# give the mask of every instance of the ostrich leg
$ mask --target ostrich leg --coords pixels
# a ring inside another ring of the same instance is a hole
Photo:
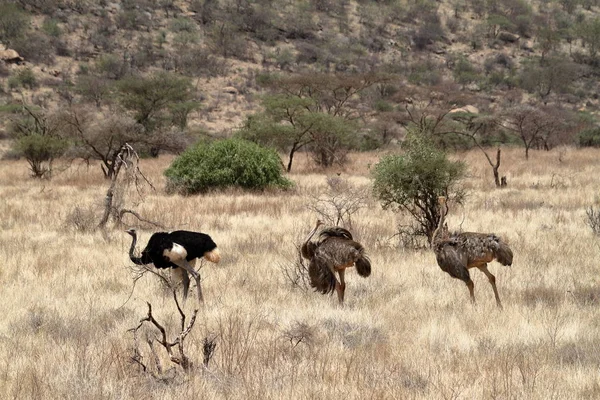
[[[487,265],[488,264],[484,264],[483,266],[478,267],[487,277],[493,289],[497,305],[500,309],[503,309],[502,303],[501,303],[500,299],[496,285],[496,279],[494,275],[488,270]]]
[[[188,272],[187,270],[181,267],[175,269],[173,273],[182,284],[183,288],[183,301],[185,304],[188,294],[190,281],[189,277]]]
[[[340,279],[339,282],[336,282],[336,289],[338,297],[338,301],[342,306],[344,301],[345,287],[345,281],[344,277],[345,275],[345,271],[346,270],[342,269],[337,271],[339,275]]]
[[[196,283],[197,287],[198,295],[198,300],[201,305],[204,302],[203,297],[201,286],[201,282],[199,273],[195,270],[193,265],[192,265],[187,261],[182,259],[179,265],[190,273],[190,274],[194,279]],[[195,260],[191,262],[195,264]]]

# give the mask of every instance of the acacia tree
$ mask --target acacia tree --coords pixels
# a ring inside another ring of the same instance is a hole
[[[506,178],[500,179],[499,169],[501,162],[501,150],[498,146],[496,153],[495,162],[482,143],[485,138],[489,138],[496,124],[496,120],[492,117],[480,116],[476,114],[463,112],[449,114],[452,119],[459,122],[464,126],[464,130],[457,130],[456,133],[467,138],[483,153],[492,169],[496,187],[500,187],[506,184]]]
[[[346,75],[307,74],[269,80],[265,85],[275,93],[263,99],[264,112],[251,116],[239,133],[244,138],[288,152],[289,156],[287,171],[291,171],[294,156],[296,152],[305,147],[310,149],[317,164],[327,167],[337,162],[342,163],[347,150],[355,144],[357,137],[357,122],[362,116],[360,110],[360,93],[365,89],[386,79],[380,76],[363,74],[357,75]]]
[[[150,136],[160,129],[164,129],[174,125],[185,128],[189,112],[199,107],[199,102],[193,100],[192,86],[190,79],[172,73],[161,71],[148,77],[134,76],[123,79],[116,84],[119,95],[119,101],[124,108],[131,111],[136,122],[142,125],[146,134]],[[156,156],[161,149],[173,151],[182,149],[173,149],[168,148],[170,142],[164,142],[159,146],[150,148],[151,155]]]
[[[321,112],[310,110],[313,103],[312,99],[293,97],[288,97],[284,95],[267,96],[263,101],[264,112],[248,118],[245,125],[238,133],[241,137],[264,145],[271,146],[283,151],[287,151],[289,156],[286,170],[290,173],[295,153],[305,147],[309,147],[317,164],[324,166],[331,166],[335,162],[343,162],[348,148],[352,147],[356,134],[356,129],[353,123],[341,117]]]
[[[547,104],[549,96],[554,93],[559,94],[567,91],[572,82],[578,79],[582,72],[581,68],[573,62],[559,58],[550,57],[540,61],[539,63],[535,62],[530,62],[522,71],[520,76],[521,86],[526,90],[539,96],[543,103]]]
[[[55,113],[32,107],[24,103],[18,112],[10,115],[9,118],[11,125],[10,129],[12,136],[16,139],[13,144],[13,149],[27,160],[33,177],[38,178],[50,178],[52,175],[54,160],[63,155],[68,147],[68,142],[61,136],[64,125],[64,121]]]
[[[434,231],[438,225],[440,217],[438,203],[438,196],[444,196],[453,201],[461,203],[464,197],[464,191],[460,185],[460,181],[465,175],[465,163],[458,161],[452,161],[447,158],[444,152],[435,147],[430,136],[418,131],[409,133],[403,145],[405,153],[401,155],[392,155],[382,158],[373,170],[373,193],[380,201],[384,209],[389,209],[408,212],[417,223],[417,234],[425,236],[430,243]]]
[[[564,119],[564,114],[555,108],[541,107],[535,107],[528,105],[519,105],[509,109],[502,114],[498,120],[498,125],[518,137],[523,144],[525,149],[525,158],[529,160],[529,150],[537,146],[549,150],[552,143],[564,132],[568,125],[568,120]]]

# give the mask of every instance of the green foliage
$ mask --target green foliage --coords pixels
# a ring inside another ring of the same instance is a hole
[[[437,202],[438,196],[445,196],[449,199],[460,203],[464,196],[464,192],[459,183],[465,175],[466,169],[464,162],[449,160],[444,152],[436,148],[429,137],[421,133],[410,132],[404,143],[405,154],[401,155],[392,155],[384,157],[375,166],[373,172],[374,183],[373,190],[375,197],[379,199],[384,209],[391,209],[397,211],[406,210],[415,220],[419,224],[418,232],[430,240],[439,220]]]
[[[62,32],[57,20],[49,18],[46,18],[43,23],[42,28],[45,33],[49,36],[57,38],[61,36]]]
[[[173,32],[183,32],[194,33],[197,31],[197,27],[196,23],[192,20],[188,18],[184,17],[180,17],[172,20],[169,25],[169,29]]]
[[[597,18],[585,21],[579,24],[575,29],[578,36],[582,41],[582,42],[587,49],[589,55],[592,60],[595,60],[600,50],[600,18]]]
[[[392,104],[382,99],[378,99],[375,103],[374,105],[374,109],[379,112],[389,112],[393,111],[393,107],[394,108]]]
[[[95,70],[102,75],[110,79],[119,79],[124,76],[128,69],[127,65],[123,61],[119,56],[111,54],[104,54],[99,57],[96,61],[95,66]]]
[[[460,56],[456,62],[453,72],[454,77],[457,83],[466,84],[474,82],[479,79],[479,73],[470,61],[464,56]]]
[[[21,9],[15,5],[7,2],[2,2],[0,5],[0,42],[6,45],[11,45],[13,40],[23,35],[29,25],[29,16]]]
[[[434,63],[431,59],[428,59],[423,62],[415,62],[409,66],[408,77],[408,81],[413,84],[420,85],[436,85],[440,83],[442,79],[439,66]]]
[[[488,16],[487,23],[491,30],[497,25],[501,30],[514,31],[516,28],[515,24],[509,20],[506,16],[496,14],[492,14]]]
[[[579,146],[586,147],[596,147],[596,148],[600,147],[600,127],[596,127],[581,131],[578,136],[578,142]]]
[[[344,163],[346,154],[349,149],[358,147],[357,129],[354,123],[339,116],[320,111],[316,106],[316,101],[311,98],[298,97],[279,94],[280,95],[265,96],[262,102],[266,112],[249,117],[242,129],[236,134],[240,137],[263,145],[275,147],[280,150],[289,152],[288,173],[291,169],[295,152],[306,146],[311,151],[314,161],[321,166],[328,167],[336,163]]]
[[[68,142],[60,138],[53,136],[38,134],[32,134],[19,137],[15,143],[14,148],[20,156],[23,156],[29,163],[33,176],[39,178],[50,177],[52,169],[51,162],[56,158],[62,156],[68,147]],[[44,164],[49,162],[49,166]]]
[[[187,78],[176,74],[165,72],[158,72],[147,77],[137,76],[130,76],[121,80],[116,84],[119,95],[119,100],[122,106],[134,113],[134,117],[136,121],[144,126],[149,133],[153,131],[172,118],[164,113],[177,104],[184,103],[190,100],[192,95],[191,90],[192,90],[191,81]]]
[[[269,188],[280,188],[284,189],[292,187],[292,182],[282,176],[283,169],[279,157],[275,151],[241,139],[226,139],[209,143],[202,142],[187,150],[173,162],[165,172],[170,188],[181,193],[190,194],[202,193],[215,188],[237,187],[253,190],[263,190]]]
[[[35,89],[38,85],[37,80],[33,72],[30,68],[26,68],[20,70],[14,75],[10,77],[8,82],[11,89],[15,89],[21,87],[31,89]]]

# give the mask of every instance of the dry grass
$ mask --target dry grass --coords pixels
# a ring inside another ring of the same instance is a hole
[[[189,356],[196,365],[202,365],[203,338],[216,337],[217,348],[207,370],[198,368],[188,375],[172,370],[159,379],[147,375],[131,362],[133,339],[127,331],[146,315],[146,301],[152,302],[155,315],[173,335],[180,321],[168,295],[154,276],[146,275],[133,289],[127,253],[131,238],[119,229],[96,233],[88,228],[96,210],[100,212],[106,187],[98,168],[75,167],[49,182],[32,181],[23,162],[0,161],[0,246],[3,313],[0,322],[0,387],[4,398],[86,399],[125,398],[221,398],[244,399],[286,398],[506,399],[597,398],[600,339],[599,241],[585,222],[585,208],[600,203],[597,190],[597,150],[564,150],[534,153],[526,163],[521,150],[504,150],[501,172],[509,177],[508,189],[494,189],[490,168],[479,151],[459,155],[470,164],[468,204],[449,215],[449,227],[474,231],[493,231],[507,238],[515,252],[513,267],[492,266],[505,308],[499,312],[484,274],[473,271],[478,306],[470,306],[465,285],[440,271],[430,250],[413,251],[399,247],[394,235],[399,217],[384,211],[374,202],[353,216],[353,224],[372,259],[373,273],[367,280],[349,272],[345,308],[338,307],[335,298],[297,289],[284,278],[280,266],[292,257],[293,248],[310,229],[316,217],[307,208],[309,197],[326,189],[326,175],[339,172],[357,187],[369,184],[368,165],[377,162],[377,154],[351,154],[351,166],[321,172],[300,156],[291,177],[298,187],[289,193],[250,194],[234,191],[190,197],[164,195],[162,171],[170,160],[145,160],[141,166],[159,190],[145,190],[145,201],[127,192],[129,204],[144,216],[168,227],[208,232],[219,245],[223,259],[217,266],[205,262],[202,272],[206,303],[187,342]],[[140,231],[142,245],[152,232],[148,227]],[[190,312],[196,300],[193,294],[186,307]]]

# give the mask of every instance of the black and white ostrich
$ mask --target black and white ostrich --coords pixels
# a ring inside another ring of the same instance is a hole
[[[173,268],[180,276],[183,286],[184,302],[187,297],[190,282],[188,273],[196,280],[199,302],[203,303],[203,298],[199,273],[194,269],[196,260],[203,257],[209,261],[217,264],[220,260],[220,255],[217,246],[209,235],[203,233],[181,230],[170,232],[156,232],[150,238],[140,257],[135,257],[134,252],[137,241],[137,233],[135,229],[130,229],[126,231],[133,238],[129,253],[130,260],[138,265],[154,264],[155,267],[160,269]]]

